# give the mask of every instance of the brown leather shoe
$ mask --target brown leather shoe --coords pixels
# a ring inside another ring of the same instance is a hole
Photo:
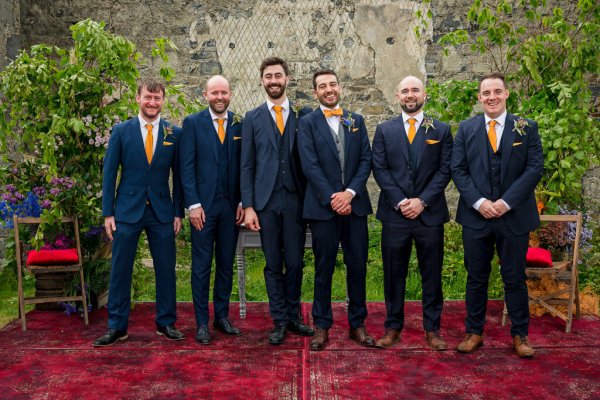
[[[310,350],[316,351],[320,351],[324,349],[328,341],[328,330],[320,328],[315,325],[314,335],[311,341],[310,346]]]
[[[471,334],[467,334],[461,343],[458,345],[456,350],[461,353],[471,353],[475,351],[475,350],[483,345],[483,338],[481,335]]]
[[[447,343],[441,337],[439,333],[439,331],[431,331],[425,333],[425,337],[427,345],[434,350],[439,351],[443,351],[447,349]]]
[[[531,358],[535,355],[535,351],[530,345],[528,341],[528,336],[523,337],[515,336],[513,339],[514,348],[517,356],[523,358]]]
[[[375,344],[376,347],[383,348],[388,348],[399,342],[400,342],[400,338],[401,330],[391,328],[386,330],[383,337],[378,340]]]
[[[357,328],[351,328],[349,334],[349,338],[353,340],[362,346],[371,347],[375,345],[374,339],[369,335],[364,326],[361,326]]]

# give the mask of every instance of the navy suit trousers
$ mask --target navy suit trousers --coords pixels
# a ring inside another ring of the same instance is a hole
[[[229,201],[224,198],[216,198],[206,216],[206,220],[203,229],[199,231],[191,226],[192,256],[192,274],[191,283],[195,314],[197,325],[207,325],[209,317],[208,305],[213,249],[215,254],[215,272],[213,296],[214,313],[215,320],[228,318],[230,297],[232,289],[233,269],[233,263],[239,230],[236,224],[235,215],[236,209],[232,208]]]
[[[128,327],[128,320],[130,309],[131,295],[132,273],[139,240],[142,230],[146,233],[155,271],[156,289],[156,325],[160,327],[176,323],[176,283],[175,266],[176,262],[175,239],[173,222],[163,223],[158,220],[151,206],[147,205],[141,220],[135,223],[116,222],[116,230],[113,234],[112,253],[112,266],[109,291],[108,312],[108,328],[126,331]]]
[[[467,333],[482,334],[484,326],[488,296],[488,284],[495,247],[501,261],[501,274],[504,286],[505,300],[511,323],[511,336],[528,336],[529,310],[528,293],[526,283],[525,262],[528,245],[528,234],[516,235],[509,229],[504,220],[500,219],[488,221],[483,229],[474,229],[463,226],[464,257],[465,265],[468,273],[466,291],[466,305],[467,309],[466,326]]]

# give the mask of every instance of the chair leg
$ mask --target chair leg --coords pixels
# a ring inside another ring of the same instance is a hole
[[[24,294],[22,278],[22,270],[20,264],[18,267],[18,286],[19,308],[19,317],[21,320],[22,330],[26,332],[26,326],[25,305]]]
[[[79,269],[80,275],[80,284],[82,296],[82,305],[84,316],[85,325],[89,324],[88,314],[88,310],[87,295],[84,280],[83,267]]]
[[[576,313],[576,317],[578,320],[581,316],[580,296],[579,290],[578,279],[578,274],[576,274],[575,279],[575,284],[574,282],[575,288],[575,299]]]
[[[567,308],[567,315],[566,328],[565,332],[570,334],[571,330],[573,317],[573,309],[575,301],[575,283],[571,281],[571,287],[569,293],[569,298]]]
[[[504,302],[504,306],[502,314],[502,326],[505,326],[506,324],[508,313],[507,309],[506,302]]]

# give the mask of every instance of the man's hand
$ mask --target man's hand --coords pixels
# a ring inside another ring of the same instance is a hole
[[[401,204],[399,209],[406,218],[411,220],[416,218],[423,212],[424,208],[419,198],[411,198],[406,200],[403,204]]]
[[[244,222],[244,218],[245,212],[241,205],[237,207],[236,214],[236,225],[240,225]]]
[[[333,211],[341,215],[346,215],[350,214],[351,210],[351,202],[354,196],[348,191],[343,191],[341,192],[336,192],[331,195],[331,200],[330,205]]]
[[[174,220],[174,231],[175,235],[179,235],[177,234],[181,231],[182,225],[182,218],[178,217],[175,217]]]
[[[114,216],[109,216],[105,217],[104,225],[106,233],[108,237],[111,242],[113,239],[113,232],[116,231],[116,225],[115,221]]]
[[[258,231],[262,228],[260,226],[258,217],[256,213],[252,207],[248,207],[244,209],[244,221],[245,227],[253,231]]]
[[[493,207],[496,211],[498,215],[497,214],[497,218],[501,217],[503,215],[507,212],[509,211],[509,210],[503,200],[496,200],[492,205]]]
[[[500,215],[494,205],[490,200],[486,199],[482,203],[479,208],[479,212],[484,218],[489,219],[496,218],[500,216]]]
[[[202,206],[199,207],[194,209],[189,212],[190,221],[194,228],[195,228],[199,231],[203,229],[204,223],[206,219],[204,210]]]

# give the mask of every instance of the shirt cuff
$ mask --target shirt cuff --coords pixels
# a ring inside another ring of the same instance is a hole
[[[348,188],[344,190],[351,193],[353,198],[356,196],[356,192],[353,190],[349,188]]]
[[[395,208],[397,210],[399,209],[401,205],[405,203],[408,199],[409,198],[405,198],[399,202]]]
[[[502,201],[504,203],[508,210],[511,210],[511,208],[509,204],[507,203],[502,199],[499,200]]]
[[[474,203],[472,207],[479,211],[479,209],[481,205],[486,199],[482,197]]]
[[[201,207],[201,203],[196,203],[191,205],[188,207],[188,211],[189,209],[190,211]]]

